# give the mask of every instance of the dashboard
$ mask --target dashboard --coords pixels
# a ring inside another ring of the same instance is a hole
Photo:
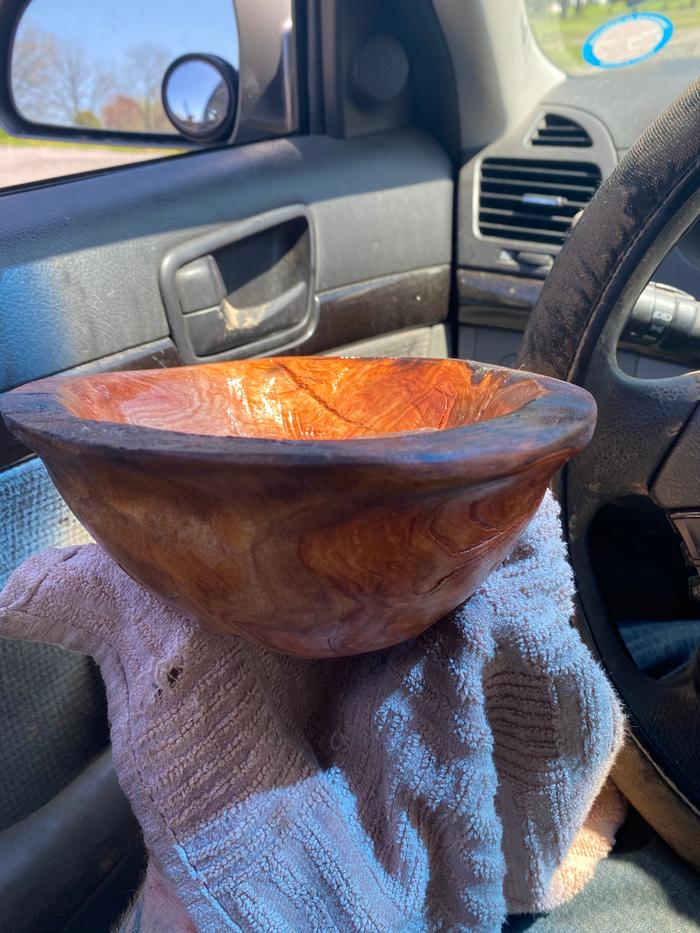
[[[680,60],[664,64],[663,73],[652,63],[617,73],[566,78],[546,93],[534,109],[512,129],[466,160],[460,169],[457,244],[457,281],[459,308],[458,355],[511,366],[515,362],[522,334],[548,272],[571,228],[601,182],[613,172],[619,160],[652,120],[697,76],[692,60]],[[700,226],[698,222],[666,257],[640,301],[618,347],[618,362],[623,371],[640,378],[661,378],[686,372],[700,365],[699,310],[694,298],[700,297]]]

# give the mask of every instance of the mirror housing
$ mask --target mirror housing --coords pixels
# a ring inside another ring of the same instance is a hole
[[[289,135],[299,129],[299,108],[296,47],[297,41],[292,0],[235,0],[235,13],[240,48],[244,50],[245,63],[238,66],[238,110],[232,132],[225,142],[247,143]],[[63,126],[25,116],[19,109],[12,93],[10,67],[14,40],[23,15],[32,0],[0,0],[0,61],[8,62],[8,67],[0,70],[0,129],[15,137],[95,144],[160,147],[170,150],[200,148],[207,143],[196,142],[172,132],[168,121],[168,132],[139,132],[89,126],[84,123]],[[159,106],[162,78],[158,79]]]

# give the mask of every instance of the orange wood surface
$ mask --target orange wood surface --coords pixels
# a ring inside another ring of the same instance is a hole
[[[316,357],[250,361],[228,366],[218,364],[181,368],[164,375],[159,371],[105,374],[98,380],[91,376],[66,380],[57,397],[77,417],[204,435],[265,437],[283,439],[345,439],[386,434],[454,428],[506,414],[545,392],[535,379],[511,380],[506,370],[488,372],[474,384],[470,371],[459,361],[325,359]]]

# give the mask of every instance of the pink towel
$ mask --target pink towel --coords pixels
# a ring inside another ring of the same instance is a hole
[[[27,562],[14,574],[0,598],[0,635],[49,641],[93,655],[102,669],[108,695],[115,766],[164,880],[161,889],[173,892],[198,930],[377,930],[499,930],[506,911],[546,910],[575,893],[609,845],[621,811],[612,807],[602,834],[582,826],[604,782],[624,731],[621,712],[608,682],[569,623],[573,587],[554,501],[549,494],[512,554],[464,605],[413,641],[384,652],[337,661],[305,661],[283,657],[240,640],[212,635],[152,598],[96,546],[52,550]]]

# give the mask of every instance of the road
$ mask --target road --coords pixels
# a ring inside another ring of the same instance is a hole
[[[39,180],[123,165],[159,157],[161,153],[152,150],[125,152],[104,147],[96,148],[45,146],[0,145],[0,188],[32,182]]]

